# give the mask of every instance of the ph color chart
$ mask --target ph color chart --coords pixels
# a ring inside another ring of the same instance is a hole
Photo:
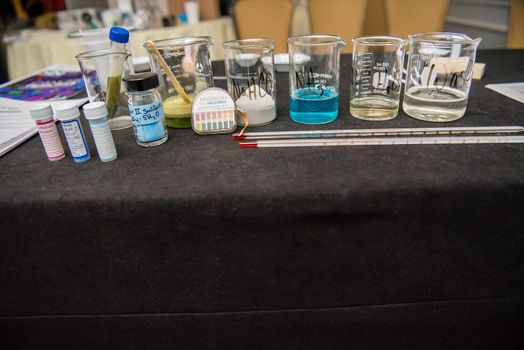
[[[230,129],[235,125],[235,110],[225,110],[227,111],[206,112],[193,114],[193,124],[195,131],[207,133],[208,132],[215,132]]]

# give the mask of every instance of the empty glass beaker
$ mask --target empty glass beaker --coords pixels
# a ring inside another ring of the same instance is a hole
[[[245,39],[228,41],[223,43],[228,91],[235,101],[236,106],[246,113],[249,120],[249,126],[255,126],[266,125],[272,122],[276,117],[276,82],[274,70],[274,58],[273,56],[274,44],[273,40],[262,38],[254,38],[252,39]],[[243,119],[237,116],[237,124],[244,125]]]
[[[200,91],[213,86],[213,76],[209,48],[213,43],[211,38],[206,36],[200,37],[186,37],[153,41],[163,60],[187,95],[189,100],[180,95],[172,81],[172,77],[163,70],[162,64],[157,56],[151,49],[150,45],[145,42],[144,47],[149,53],[151,69],[159,75],[160,85],[159,89],[163,102],[163,108],[165,115],[167,126],[175,128],[191,128],[191,102]]]
[[[133,73],[132,65],[128,64],[130,53],[127,51],[116,52],[110,48],[108,49],[96,50],[82,53],[77,55],[76,58],[80,66],[89,100],[91,103],[99,101],[105,102],[108,112],[109,125],[112,130],[116,130],[128,128],[132,125],[127,106],[127,96],[125,96],[125,86],[121,82],[123,76],[128,74]]]
[[[341,37],[332,35],[307,35],[288,38],[289,60],[290,97],[290,113],[291,119],[299,123],[312,124],[328,123],[336,120],[338,113],[340,61],[340,51],[348,44]]]
[[[352,82],[350,97],[350,112],[354,117],[366,120],[388,120],[397,116],[399,108],[401,89],[402,71],[406,40],[397,37],[385,36],[366,36],[353,39]]]
[[[409,35],[409,52],[403,108],[408,115],[417,119],[434,122],[449,122],[460,118],[465,114],[474,66],[477,48],[482,38],[472,39],[465,34],[438,32]]]

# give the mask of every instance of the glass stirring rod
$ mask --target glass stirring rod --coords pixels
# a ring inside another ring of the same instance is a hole
[[[524,143],[524,136],[421,136],[407,137],[390,138],[386,137],[372,138],[351,138],[329,139],[299,139],[277,140],[261,140],[249,142],[239,142],[240,148],[273,148],[296,147],[317,147],[326,146],[330,147],[337,146],[372,146],[395,145],[430,145],[453,144],[494,144],[517,143]]]
[[[412,136],[435,135],[464,135],[487,134],[498,134],[519,133],[524,132],[524,126],[488,126],[486,127],[449,127],[427,128],[394,128],[372,129],[319,130],[301,131],[287,131],[265,132],[248,132],[241,135],[237,134],[233,134],[233,138],[237,140],[290,139],[315,138],[355,137],[392,136]]]

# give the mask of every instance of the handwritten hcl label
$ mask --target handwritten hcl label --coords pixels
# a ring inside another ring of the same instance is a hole
[[[151,124],[160,121],[164,118],[164,113],[161,101],[158,101],[150,104],[140,105],[134,105],[130,104],[128,105],[132,123],[136,126]]]

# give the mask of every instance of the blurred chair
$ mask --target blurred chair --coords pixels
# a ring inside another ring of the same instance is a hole
[[[436,32],[443,31],[448,8],[449,4],[449,0],[386,0],[386,17],[389,34],[401,37],[407,37],[409,34],[423,32]]]
[[[348,41],[348,46],[341,52],[346,53],[350,53],[352,49],[351,39],[362,35],[368,0],[310,0],[310,13],[313,33],[322,34],[333,34],[338,35]]]
[[[387,34],[386,15],[385,4],[385,0],[368,0],[368,3],[364,28],[364,35],[383,35]]]
[[[524,48],[524,0],[512,0],[511,5],[509,19],[508,33],[507,48]]]
[[[287,52],[287,40],[290,27],[292,12],[293,8],[291,0],[239,0],[234,5],[234,12],[239,38],[261,37],[272,38],[275,42],[275,52],[279,53],[283,53]]]

